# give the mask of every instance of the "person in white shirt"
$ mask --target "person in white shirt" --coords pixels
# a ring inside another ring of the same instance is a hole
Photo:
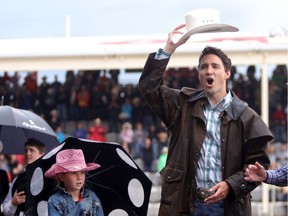
[[[13,216],[24,215],[24,210],[26,198],[25,194],[26,186],[26,172],[24,171],[15,178],[10,186],[8,193],[3,203],[3,207],[4,215],[7,216]],[[43,156],[46,150],[45,144],[38,140],[34,139],[29,139],[24,145],[24,150],[25,161],[26,165],[30,164],[42,156]]]

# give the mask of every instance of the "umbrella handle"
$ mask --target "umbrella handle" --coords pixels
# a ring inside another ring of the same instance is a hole
[[[4,104],[4,96],[1,97],[2,107]]]

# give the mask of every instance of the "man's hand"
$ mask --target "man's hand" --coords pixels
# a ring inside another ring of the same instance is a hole
[[[16,190],[13,196],[12,201],[11,200],[12,205],[17,206],[25,202],[26,198],[25,193],[24,191],[20,191],[18,194],[17,190]]]
[[[189,38],[189,37],[186,39],[180,42],[173,42],[173,37],[174,39],[177,35],[181,34],[181,37],[184,33],[184,32],[179,30],[185,27],[185,24],[182,24],[178,26],[172,31],[168,34],[168,37],[166,45],[163,50],[164,51],[170,54],[175,53],[173,52],[177,49],[176,48],[185,43],[186,43]]]
[[[221,182],[213,186],[209,191],[215,191],[215,194],[211,196],[204,200],[204,201],[206,204],[210,204],[218,202],[225,199],[228,195],[230,190],[230,187],[228,183],[224,181]]]

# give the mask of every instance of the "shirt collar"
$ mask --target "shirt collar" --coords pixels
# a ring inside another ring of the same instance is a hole
[[[207,104],[206,107],[208,109],[213,110],[217,110],[221,112],[225,110],[230,104],[233,98],[232,97],[230,90],[228,90],[228,91],[224,98],[218,102],[215,106],[213,106],[209,103],[209,99]]]

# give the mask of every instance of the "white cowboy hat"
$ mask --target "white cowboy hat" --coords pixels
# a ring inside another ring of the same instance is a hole
[[[236,27],[230,25],[224,24],[221,23],[220,19],[220,15],[218,10],[210,8],[206,8],[202,9],[199,9],[188,12],[185,16],[186,32],[179,38],[179,34],[177,39],[177,35],[175,35],[176,37],[172,39],[174,43],[179,42],[188,38],[192,35],[194,34],[203,33],[224,32],[236,32],[240,30]]]

